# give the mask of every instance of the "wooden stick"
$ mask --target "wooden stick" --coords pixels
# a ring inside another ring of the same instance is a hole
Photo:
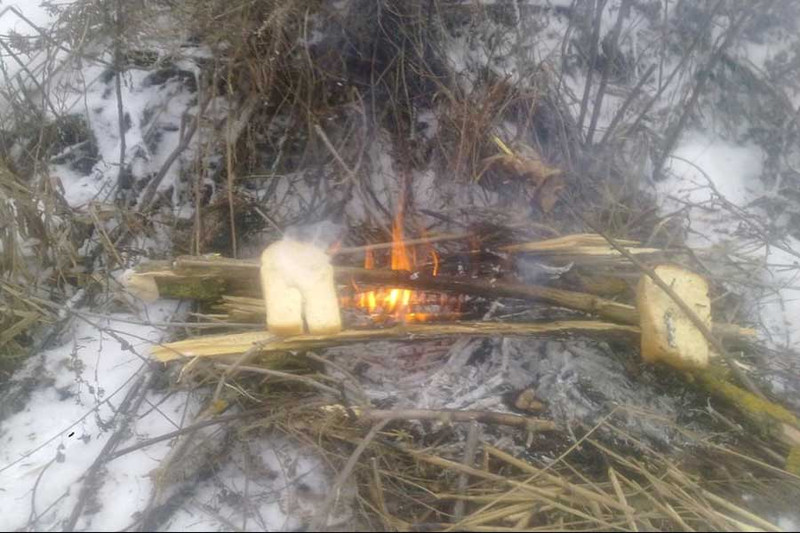
[[[453,324],[408,324],[385,329],[371,330],[346,330],[333,335],[303,335],[278,339],[265,331],[223,335],[204,336],[171,343],[154,346],[151,353],[154,357],[163,362],[189,357],[217,357],[238,355],[250,350],[255,344],[261,344],[260,353],[295,351],[354,343],[384,340],[408,341],[413,340],[428,340],[456,336],[517,336],[592,333],[608,333],[629,336],[640,335],[638,327],[593,321],[562,321],[545,323],[514,323],[464,322]]]
[[[412,246],[431,243],[448,241],[465,239],[473,235],[473,233],[459,233],[457,234],[446,234],[420,238],[416,239],[408,239],[403,241],[404,246]],[[385,243],[370,244],[361,246],[343,247],[335,250],[330,254],[335,255],[340,255],[355,254],[373,250],[390,249],[395,245],[391,242],[383,242]]]
[[[488,298],[507,298],[543,302],[596,315],[604,320],[638,326],[639,314],[634,306],[617,302],[591,294],[517,282],[485,280],[447,276],[434,276],[406,271],[336,266],[334,272],[336,279],[343,284],[361,283],[440,292],[452,292]],[[260,298],[259,264],[253,261],[214,257],[180,256],[171,264],[167,262],[151,262],[137,276],[153,278],[162,298],[192,298],[204,300],[218,300],[221,294]],[[757,334],[754,330],[730,324],[714,324],[714,332],[723,337],[752,339]]]

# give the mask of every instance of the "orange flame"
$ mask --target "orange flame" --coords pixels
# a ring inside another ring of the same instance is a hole
[[[387,288],[358,293],[358,307],[368,310],[370,314],[379,318],[385,318],[389,316],[406,321],[424,321],[429,319],[430,314],[411,310],[416,306],[428,303],[426,295],[412,290],[397,288]],[[403,211],[399,209],[392,226],[392,240],[390,266],[392,270],[398,270],[411,271],[417,265],[415,249],[406,245],[404,234]],[[366,250],[364,262],[364,269],[375,269],[375,257],[371,250]],[[439,259],[434,250],[430,251],[433,263],[433,274],[437,276],[439,268]]]

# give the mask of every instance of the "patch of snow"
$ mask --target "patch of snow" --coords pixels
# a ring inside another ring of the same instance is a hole
[[[129,322],[137,317],[129,315],[112,315],[106,318],[73,318],[62,338],[64,344],[45,350],[28,362],[36,369],[38,380],[48,379],[50,384],[32,392],[23,410],[0,421],[0,503],[0,529],[13,530],[29,526],[35,529],[58,527],[57,522],[68,517],[77,499],[81,480],[113,433],[115,413],[130,387],[146,373],[148,348],[162,339],[162,331],[153,327]],[[176,302],[162,301],[145,309],[151,320],[161,322],[169,320],[177,310]],[[136,427],[159,433],[172,424],[159,423],[158,416],[143,419]],[[140,472],[156,464],[148,455],[142,454],[139,465],[129,473]],[[130,515],[117,515],[117,527],[124,527],[131,520]]]
[[[777,521],[777,525],[781,530],[786,531],[798,531],[800,528],[800,522],[796,521],[796,517],[784,516],[780,516]]]

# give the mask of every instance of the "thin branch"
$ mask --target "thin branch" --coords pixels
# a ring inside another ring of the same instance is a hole
[[[341,471],[337,476],[335,481],[328,495],[320,507],[309,528],[310,531],[322,531],[326,528],[329,514],[345,483],[350,476],[359,459],[369,445],[375,438],[380,431],[392,420],[386,419],[376,423],[354,451]]]
[[[664,164],[672,151],[690,116],[693,112],[697,102],[704,90],[713,70],[744,24],[753,12],[753,4],[738,17],[731,25],[721,43],[715,50],[706,64],[697,74],[697,81],[687,102],[682,107],[682,111],[676,124],[670,128],[661,150],[661,154],[655,162],[653,173],[654,179],[658,180],[661,176]]]
[[[83,478],[83,481],[77,502],[64,526],[64,531],[73,531],[88,501],[91,489],[97,489],[98,477],[101,467],[109,461],[110,455],[126,434],[127,429],[134,414],[136,413],[146,397],[145,377],[143,374],[127,393],[115,415],[115,419],[121,419],[115,431],[109,438]],[[152,374],[151,379],[156,375]]]
[[[607,0],[595,0],[595,10],[593,18],[593,24],[591,49],[586,81],[577,124],[578,132],[582,131],[585,115],[587,110],[598,52],[599,42],[599,37],[603,11]]]
[[[235,414],[220,416],[200,421],[177,430],[155,437],[140,442],[136,444],[119,450],[109,455],[107,462],[166,440],[170,440],[174,438],[212,425],[221,424],[253,416],[260,416],[273,407],[268,405]]]
[[[116,33],[114,41],[114,62],[115,86],[119,134],[120,139],[119,164],[117,183],[118,188],[122,187],[125,177],[126,137],[125,110],[124,112],[122,93],[122,80],[121,82],[123,68],[122,45],[122,35],[124,26],[122,0],[116,0]]]
[[[149,211],[154,203],[156,194],[159,186],[176,160],[189,146],[197,130],[202,119],[202,116],[211,100],[212,99],[202,94],[198,107],[197,114],[191,122],[190,126],[181,139],[178,145],[169,155],[159,171],[151,180],[143,194],[139,203],[139,212],[143,213]]]
[[[606,57],[606,62],[597,92],[593,109],[590,123],[585,142],[587,146],[591,146],[596,126],[598,121],[609,76],[618,55],[619,39],[621,32],[624,19],[629,16],[632,0],[622,0],[620,8],[615,25],[612,31],[609,46],[611,50],[610,56]]]
[[[558,431],[557,425],[552,421],[523,416],[515,414],[490,411],[471,410],[431,409],[404,409],[390,410],[370,409],[361,411],[356,409],[356,413],[360,420],[376,421],[381,420],[435,420],[447,424],[456,422],[460,423],[473,422],[494,425],[499,425],[519,428],[534,432]]]
[[[228,370],[234,370],[261,374],[286,380],[299,382],[324,392],[338,396],[340,395],[340,391],[336,389],[320,383],[313,379],[306,376],[268,369],[268,368],[248,366],[244,365],[235,366],[221,363],[215,363],[213,367]]]
[[[651,77],[656,68],[656,65],[651,65],[649,69],[646,71],[637,84],[630,92],[623,103],[615,114],[600,142],[600,145],[605,145],[612,135],[620,121],[623,119],[628,109],[635,99],[642,91],[643,87]]]
[[[413,239],[408,239],[402,242],[407,246],[412,246],[424,244],[465,239],[475,235],[472,233],[459,233],[457,234],[449,234]],[[391,249],[396,244],[389,242],[350,247],[339,248],[331,252],[331,255],[344,255],[355,254],[375,250]]]

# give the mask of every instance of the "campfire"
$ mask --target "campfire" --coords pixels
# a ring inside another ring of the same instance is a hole
[[[284,335],[263,328],[275,306],[263,281],[265,263],[217,257],[181,257],[169,262],[152,262],[130,278],[128,288],[160,297],[193,297],[215,313],[205,313],[206,321],[241,328],[251,322],[258,330],[195,337],[154,347],[150,354],[159,361],[184,363],[184,368],[223,373],[211,404],[225,407],[220,391],[236,372],[317,389],[332,403],[307,408],[307,427],[320,428],[355,420],[381,428],[390,422],[461,423],[480,423],[524,434],[524,446],[549,453],[563,424],[582,424],[597,417],[604,406],[584,402],[599,395],[617,403],[640,402],[607,340],[641,346],[641,357],[650,362],[671,365],[691,374],[696,385],[732,406],[750,423],[761,428],[784,447],[797,447],[799,422],[787,410],[747,390],[747,380],[735,382],[719,373],[720,357],[709,352],[706,336],[746,343],[755,333],[740,326],[712,321],[708,288],[704,279],[681,268],[659,266],[640,277],[636,305],[546,284],[538,285],[510,277],[464,275],[463,269],[449,268],[452,258],[433,249],[438,237],[405,239],[401,216],[393,224],[391,241],[325,253],[320,247],[311,253],[304,242],[292,244],[307,261],[289,261],[287,270],[265,270],[296,285],[297,294],[289,298],[294,331]],[[500,254],[531,254],[548,263],[614,264],[619,271],[645,257],[654,261],[670,251],[646,248],[634,241],[611,241],[600,235],[580,234],[498,247]],[[507,316],[481,320],[465,319],[464,307],[499,301],[541,310],[534,320]],[[293,365],[309,360],[323,365],[328,375],[325,382],[284,370],[287,360]],[[412,457],[446,469],[458,463],[416,454]],[[493,451],[494,458],[518,467],[526,464],[502,451]],[[291,277],[309,268],[317,273],[309,286]],[[321,313],[317,298],[330,302],[330,294],[337,306],[333,320],[327,302]],[[652,432],[651,420],[644,417],[637,432]],[[444,248],[472,246],[464,236]],[[291,241],[279,241],[268,250],[289,246]],[[359,313],[367,318],[366,325],[353,319]],[[611,385],[598,393],[595,383]],[[504,482],[502,477],[491,473],[491,481]],[[646,406],[664,405],[661,397]],[[574,504],[583,509],[588,505],[582,499]],[[469,466],[470,476],[483,472]],[[304,318],[298,318],[302,301]]]
[[[368,288],[354,280],[352,284],[354,295],[341,298],[342,308],[352,307],[365,313],[373,323],[382,324],[390,322],[406,323],[413,322],[427,322],[435,320],[451,320],[459,317],[463,298],[457,295],[450,296],[443,293],[388,286],[381,286]],[[367,247],[364,254],[364,270],[374,270],[388,267],[393,271],[410,272],[434,277],[438,276],[440,269],[440,260],[439,255],[431,243],[409,245],[404,237],[403,218],[400,210],[392,226],[392,239],[388,257],[382,257],[376,262],[377,250]]]

